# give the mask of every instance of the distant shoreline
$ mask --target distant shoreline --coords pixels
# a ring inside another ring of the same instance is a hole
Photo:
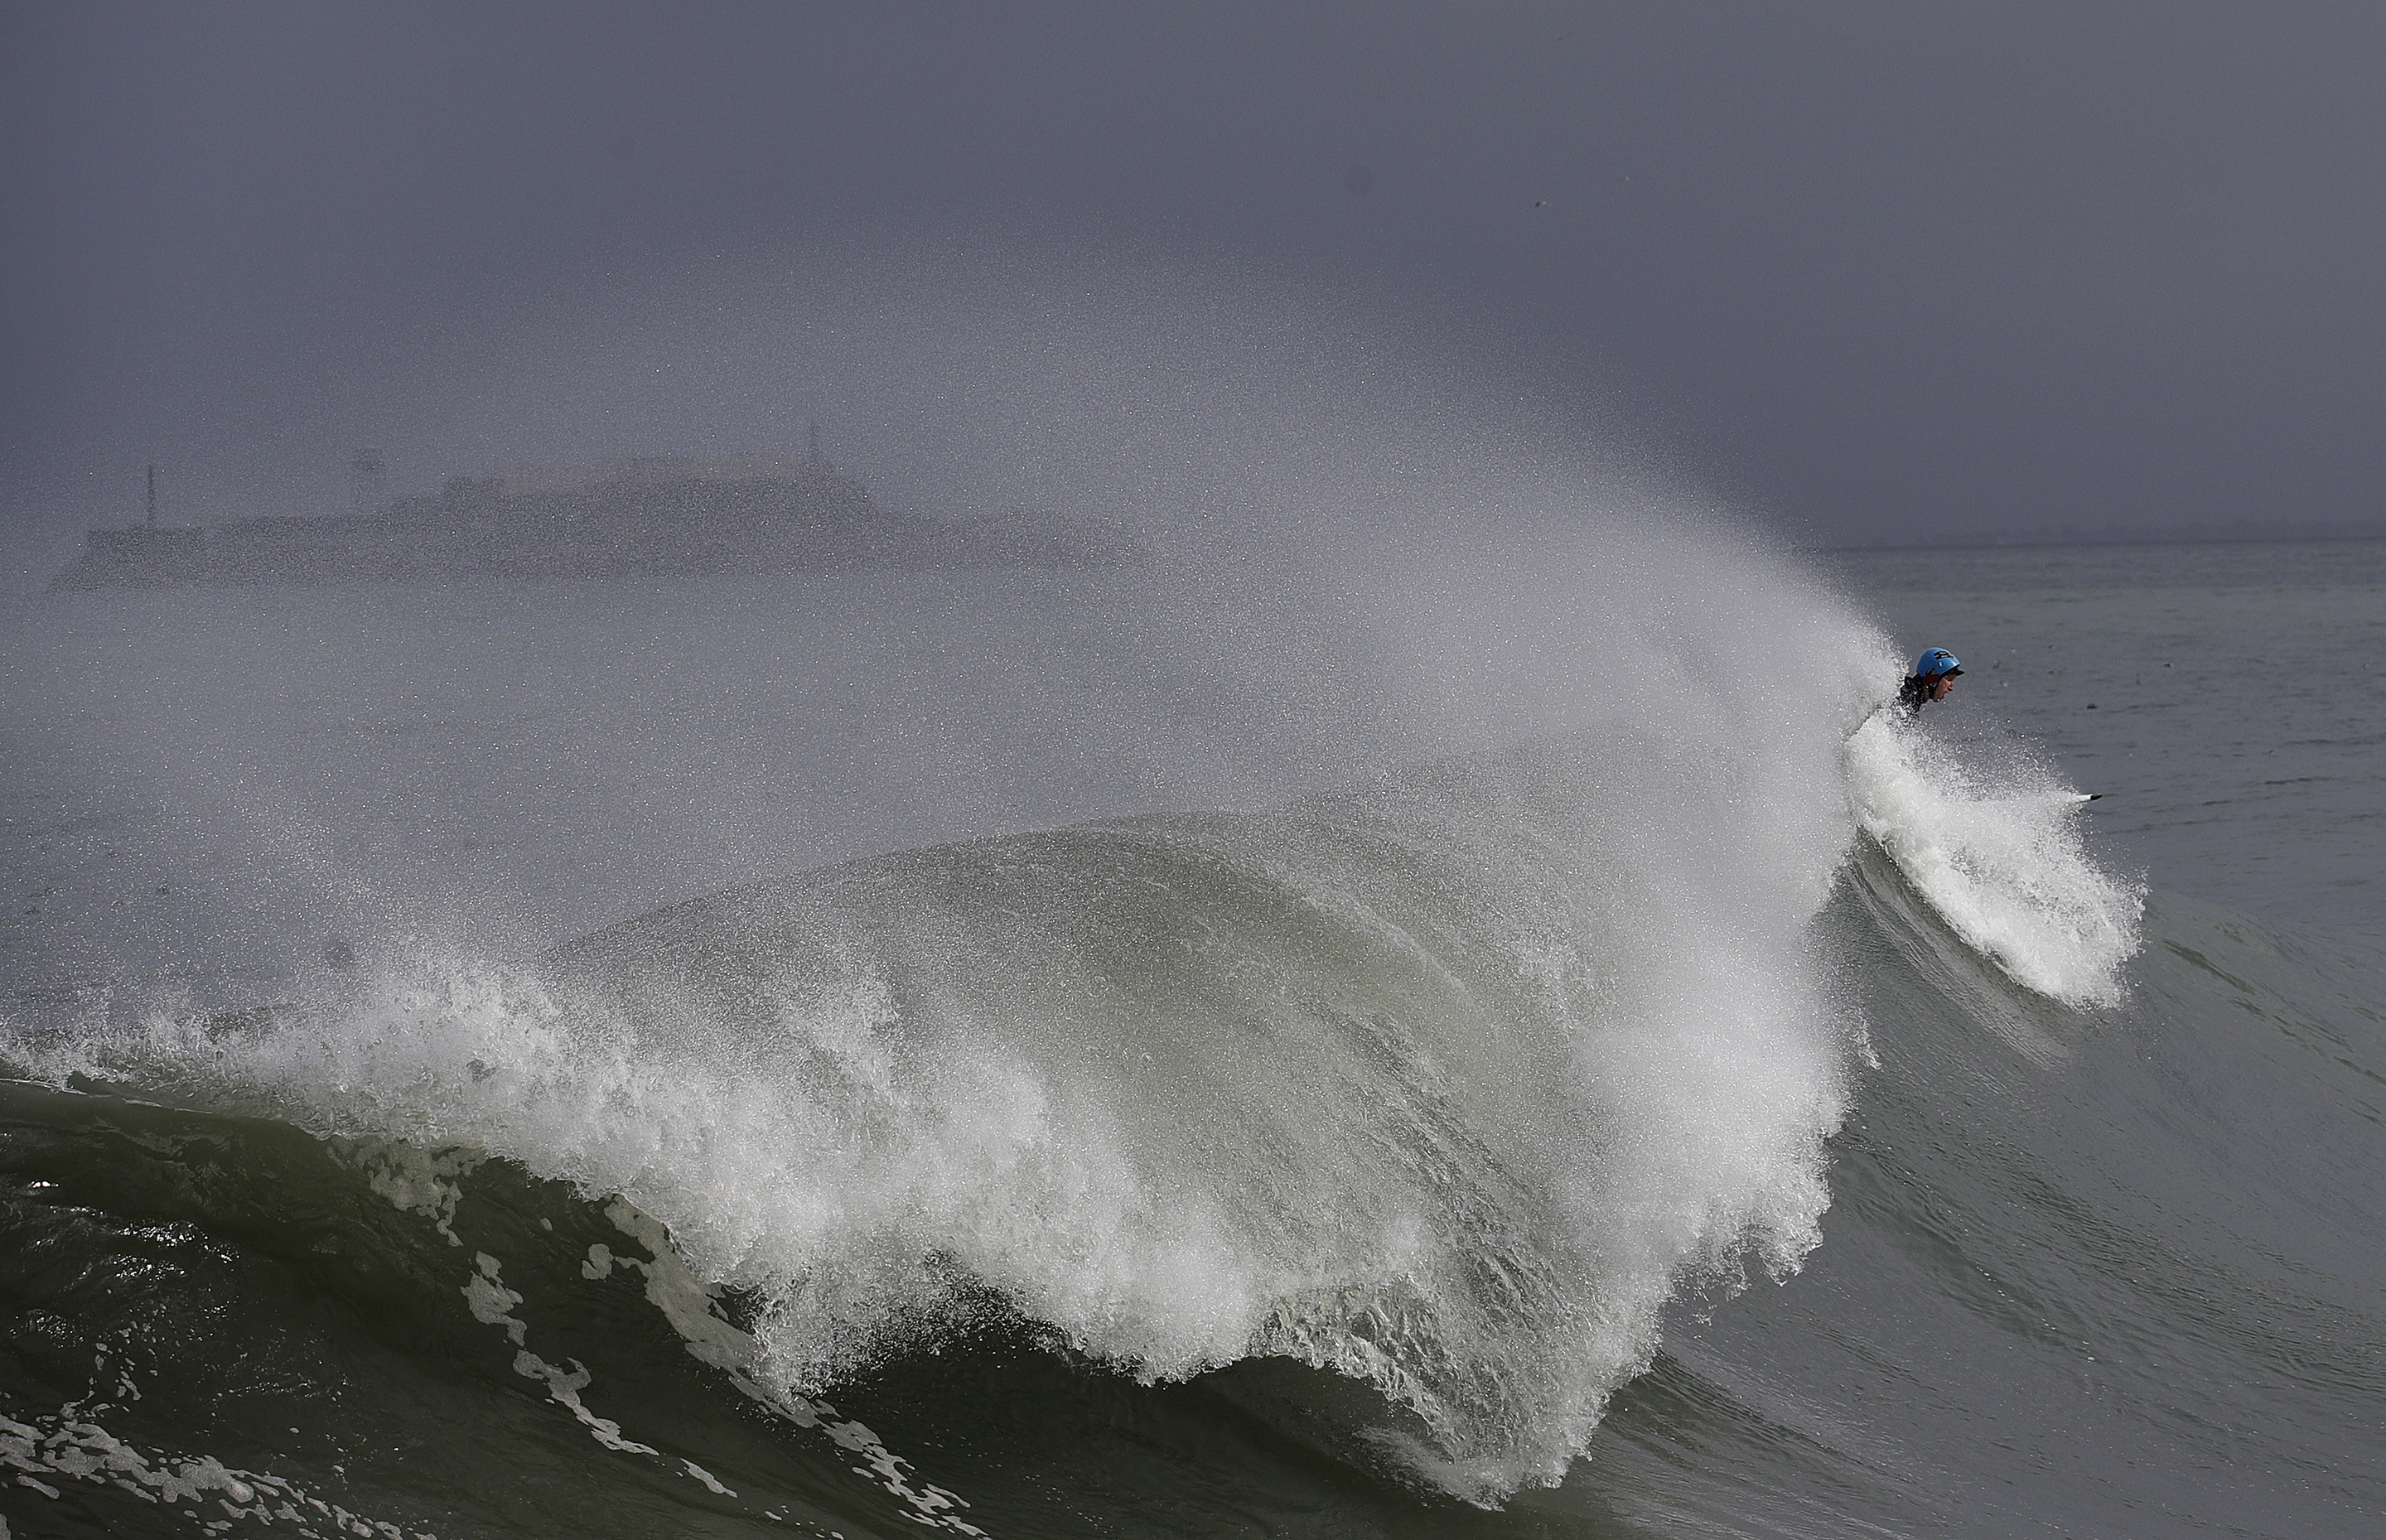
[[[81,553],[49,582],[51,593],[121,588],[222,588],[366,582],[441,582],[462,579],[716,577],[763,571],[839,571],[1003,567],[1056,569],[1116,565],[1142,559],[1141,544],[1124,525],[1031,512],[955,525],[879,507],[860,484],[815,454],[800,463],[622,458],[581,467],[522,467],[489,478],[453,477],[438,495],[405,499],[369,512],[320,517],[266,516],[209,525],[141,525],[87,530]]]
[[[2179,545],[2350,544],[2386,541],[2386,528],[2359,532],[2226,532],[2207,531],[2138,534],[2123,532],[2091,535],[2031,532],[2025,535],[1922,542],[1875,542],[1807,545],[1806,549],[1837,553],[2003,550]]]

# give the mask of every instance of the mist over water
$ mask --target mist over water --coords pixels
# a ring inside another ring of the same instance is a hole
[[[8,607],[15,870],[38,898],[0,925],[15,1227],[93,1259],[129,1254],[117,1221],[157,1210],[270,1262],[240,1288],[191,1268],[132,1297],[160,1320],[207,1306],[267,1336],[295,1297],[408,1322],[421,1353],[321,1328],[366,1392],[339,1415],[360,1431],[444,1374],[469,1500],[415,1459],[333,1457],[272,1431],[306,1417],[209,1423],[31,1358],[0,1449],[38,1482],[71,1482],[80,1416],[163,1471],[206,1440],[227,1482],[343,1490],[421,1534],[540,1533],[514,1466],[571,1471],[616,1527],[700,1510],[740,1534],[796,1519],[818,1533],[1098,1533],[1155,1511],[1232,1534],[1218,1491],[1379,1529],[1665,1513],[1678,1488],[1636,1452],[1755,1425],[1767,1483],[1831,1486],[1830,1512],[1944,1513],[1972,1475],[1892,1500],[1852,1471],[1879,1452],[1764,1393],[1765,1357],[1818,1362],[1886,1320],[1875,1298],[1834,1318],[1799,1271],[1831,1266],[1836,1192],[1853,1183],[1861,1255],[1927,1233],[1961,1158],[1900,1167],[1888,1127],[1928,1144],[1934,1083],[2046,1086],[2031,1108],[2078,1167],[2041,1178],[2003,1153],[1954,1208],[2128,1170],[2061,1078],[2165,1008],[2211,1035],[2190,955],[2257,990],[2290,990],[2176,918],[2149,963],[2143,891],[2100,858],[2064,780],[2026,748],[1991,750],[1880,714],[1904,650],[1800,562],[1586,449],[1405,344],[1350,342],[1280,298],[1212,290],[1143,309],[1130,287],[1054,312],[1049,288],[983,317],[984,289],[897,313],[822,307],[798,330],[886,362],[874,432],[918,416],[906,484],[1136,520],[1154,554],[1126,569],[52,595]],[[148,1334],[11,1275],[132,1386],[195,1373]],[[2049,1319],[2108,1285],[2037,1218],[2010,1223]],[[1929,1259],[1880,1268],[1928,1310],[1971,1297]],[[1740,1454],[1686,1467],[1760,1528],[1777,1490],[1727,1497]],[[1735,1358],[1729,1321],[1798,1321]],[[2329,1296],[2335,1332],[2370,1332],[2358,1298]],[[2277,1004],[2280,1022],[2342,1021],[2341,1008]],[[1712,1428],[1652,1405],[1727,1403]],[[1141,1478],[1078,1472],[1080,1444]],[[2301,1350],[2247,1336],[2230,1363]]]
[[[491,952],[517,956],[654,904],[766,873],[960,835],[1152,808],[1264,807],[1370,770],[1601,720],[1608,698],[1664,699],[1710,668],[1682,619],[1761,567],[1742,537],[1650,476],[1644,457],[1484,359],[1373,326],[1370,296],[1275,289],[1174,269],[848,250],[841,269],[713,268],[512,322],[475,375],[404,404],[422,440],[380,434],[403,483],[521,460],[788,449],[823,419],[827,450],[887,504],[950,520],[1028,510],[1122,520],[1144,533],[1155,560],[1114,585],[1076,586],[1055,576],[861,573],[840,579],[130,593],[28,607],[17,647],[28,723],[71,713],[75,734],[26,733],[27,784],[70,806],[80,788],[139,786],[163,837],[148,842],[149,889],[107,894],[122,945],[141,950],[195,919],[214,968],[264,946],[300,901],[325,932],[457,929]],[[191,909],[132,901],[235,869],[273,873]],[[1677,588],[1680,569],[1717,563],[1714,596]],[[1652,647],[1596,645],[1636,629],[1670,632]]]

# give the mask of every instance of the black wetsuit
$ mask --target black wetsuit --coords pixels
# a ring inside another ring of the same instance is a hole
[[[1910,675],[1903,681],[1894,705],[1901,714],[1909,718],[1918,715],[1921,707],[1930,700],[1929,692],[1935,680],[1919,675]]]

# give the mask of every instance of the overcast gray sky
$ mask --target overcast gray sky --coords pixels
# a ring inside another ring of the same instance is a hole
[[[854,300],[855,272],[917,251],[999,276],[1008,250],[1146,274],[1221,273],[1223,289],[1360,297],[1333,324],[1438,337],[1512,373],[1542,412],[1621,423],[1685,477],[1813,538],[1957,540],[2074,520],[2154,529],[2261,518],[2385,527],[2386,5],[2126,0],[1984,3],[1630,4],[6,4],[1,107],[6,378],[0,483],[22,548],[137,510],[140,465],[158,460],[183,517],[345,510],[344,457],[368,441],[387,449],[403,488],[539,455],[771,448],[777,418],[740,404],[764,381],[796,416],[860,417],[827,376],[724,360],[776,294],[825,284],[875,315],[906,304],[893,288]]]

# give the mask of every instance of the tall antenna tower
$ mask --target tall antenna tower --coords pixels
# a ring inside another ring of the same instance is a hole
[[[156,528],[157,509],[157,468],[153,463],[147,467],[146,483],[146,527]]]
[[[375,514],[387,506],[385,461],[378,449],[367,447],[357,450],[352,463],[351,477],[352,511],[358,516]]]

